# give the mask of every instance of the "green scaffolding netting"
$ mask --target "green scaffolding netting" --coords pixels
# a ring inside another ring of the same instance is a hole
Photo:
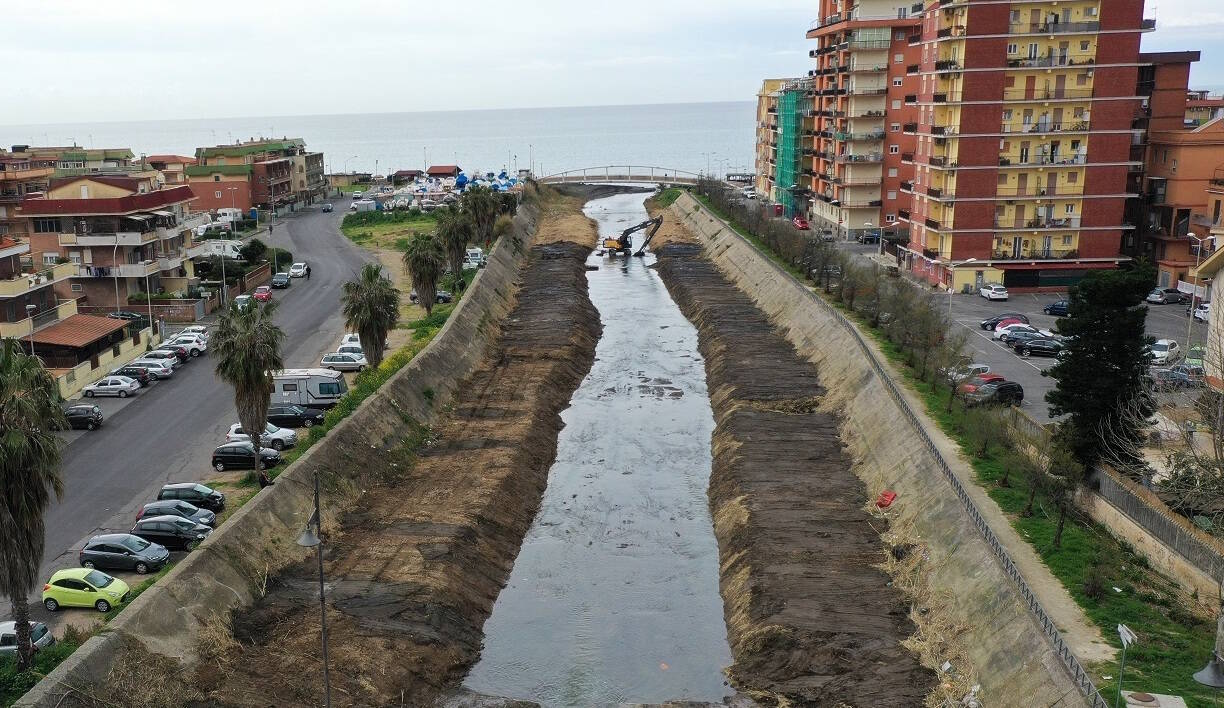
[[[797,201],[791,188],[799,186],[802,145],[803,116],[810,101],[805,96],[805,91],[800,88],[785,88],[779,97],[778,106],[778,129],[775,177],[776,192],[775,201],[783,206],[788,216],[795,214]]]

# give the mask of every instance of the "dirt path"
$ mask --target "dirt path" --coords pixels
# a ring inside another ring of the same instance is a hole
[[[802,359],[760,311],[702,255],[699,246],[675,242],[658,249],[658,271],[683,312],[697,326],[716,421],[710,500],[721,557],[721,589],[734,662],[729,673],[740,690],[767,705],[920,706],[936,677],[899,643],[915,632],[905,603],[879,565],[884,559],[878,531],[864,511],[864,489],[842,447],[835,417],[815,409],[824,392],[813,365]]]
[[[593,227],[586,220],[569,222],[570,233],[581,245],[557,237],[533,248],[522,277],[518,301],[485,361],[462,386],[451,411],[431,433],[431,440],[414,463],[409,455],[399,463],[404,475],[367,491],[358,509],[344,516],[326,546],[329,644],[333,698],[335,705],[429,705],[440,690],[457,684],[480,650],[482,626],[510,570],[522,538],[534,516],[555,451],[561,411],[592,362],[600,325],[598,315],[589,302],[583,267]],[[238,646],[230,648],[221,664],[198,672],[195,684],[208,695],[204,704],[225,706],[316,705],[321,691],[316,566],[312,560],[289,568],[271,583],[266,598],[232,619]],[[541,226],[552,227],[546,214]]]

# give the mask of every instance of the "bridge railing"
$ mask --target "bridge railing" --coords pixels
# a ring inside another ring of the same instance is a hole
[[[655,166],[617,165],[605,165],[564,171],[541,177],[539,181],[549,183],[624,182],[639,182],[689,184],[696,184],[702,175],[687,171]]]

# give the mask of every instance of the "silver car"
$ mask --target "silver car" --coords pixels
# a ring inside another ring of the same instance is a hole
[[[16,623],[12,621],[0,622],[0,657],[7,657],[16,656],[17,651],[16,630]],[[43,649],[54,644],[55,640],[46,625],[40,622],[30,622],[32,645],[35,651]]]
[[[367,361],[364,356],[358,354],[346,353],[333,353],[322,356],[321,363],[321,367],[328,369],[340,371],[361,371],[365,369],[367,365]]]

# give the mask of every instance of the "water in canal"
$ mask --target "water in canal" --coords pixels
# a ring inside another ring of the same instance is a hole
[[[718,556],[706,495],[711,465],[710,438],[714,426],[695,329],[682,315],[653,269],[649,253],[645,258],[591,256],[600,269],[588,272],[590,298],[601,314],[603,330],[592,369],[562,414],[565,425],[540,509],[485,627],[484,651],[463,685],[480,693],[539,702],[545,706],[579,706],[678,699],[717,701],[731,693],[721,670],[731,662],[718,586]],[[584,211],[599,223],[601,238],[648,219],[640,192],[589,201]]]

